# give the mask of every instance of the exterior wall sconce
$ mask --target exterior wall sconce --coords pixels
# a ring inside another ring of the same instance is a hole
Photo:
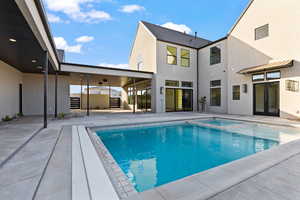
[[[160,93],[162,96],[164,89],[164,87],[160,87]]]

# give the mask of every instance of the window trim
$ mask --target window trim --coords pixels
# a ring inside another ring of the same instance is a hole
[[[191,55],[189,54],[191,54],[190,50],[183,48],[181,48],[180,51],[180,66],[183,67],[190,67],[191,61],[190,63],[191,59]],[[184,66],[182,63],[182,59],[183,61],[184,59],[188,60],[188,66]],[[182,54],[183,51],[187,51],[188,53],[188,57],[183,57]]]
[[[240,100],[241,94],[241,86],[239,85],[233,85],[232,88],[232,99],[233,101],[237,101]],[[238,98],[235,98],[235,92],[234,88],[237,87],[239,88],[238,93]]]
[[[222,57],[221,48],[217,46],[214,46],[210,48],[210,65],[212,66],[213,65],[220,64],[222,61]],[[217,62],[212,62],[212,58],[213,58],[212,54],[212,50],[215,48],[217,48],[219,51],[219,58]]]
[[[178,64],[177,57],[178,51],[177,51],[177,47],[169,45],[167,45],[166,49],[167,55],[167,64],[170,65],[177,65]],[[176,55],[169,55],[168,47],[173,48],[175,48],[176,50]],[[168,58],[170,57],[174,58],[175,62],[175,64],[171,63],[169,63],[169,59]]]

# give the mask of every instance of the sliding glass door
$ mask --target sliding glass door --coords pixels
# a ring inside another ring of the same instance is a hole
[[[262,115],[279,116],[280,111],[279,106],[280,97],[279,92],[279,82],[270,82],[266,83],[262,83],[254,84],[254,114],[258,115]]]
[[[167,88],[166,91],[165,100],[166,108],[166,112],[171,112],[188,111],[192,111],[193,109],[193,90],[189,89],[183,89]]]

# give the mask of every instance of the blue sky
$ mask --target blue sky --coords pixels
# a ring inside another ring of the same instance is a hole
[[[126,68],[130,51],[135,35],[138,21],[143,20],[160,25],[165,25],[172,28],[183,30],[192,34],[197,31],[199,37],[211,40],[215,40],[224,37],[246,6],[249,0],[187,0],[183,1],[177,0],[86,0],[44,0],[45,7],[47,12],[52,31],[57,47],[62,48],[66,50],[66,61],[69,62],[96,65],[104,65],[110,67],[115,67]]]

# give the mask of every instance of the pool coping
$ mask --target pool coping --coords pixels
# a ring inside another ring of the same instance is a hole
[[[149,199],[166,200],[170,199],[175,200],[186,199],[193,200],[208,199],[260,173],[275,166],[284,161],[300,153],[300,150],[293,146],[299,145],[300,140],[294,140],[265,151],[216,167],[172,182],[141,193],[133,193],[125,200]],[[122,127],[127,127],[149,125],[155,125],[164,123],[185,122],[193,120],[217,118],[220,119],[234,120],[269,125],[298,128],[300,127],[282,123],[258,121],[247,119],[238,119],[234,117],[207,116],[205,117],[199,117],[184,119],[178,119],[172,120],[136,123],[119,124],[103,126],[94,126],[88,127],[91,139],[94,142],[98,140],[95,131],[101,129],[103,130],[108,129],[112,129]],[[100,141],[105,148],[115,163],[116,163],[103,143]],[[103,156],[97,151],[99,156],[103,163]],[[105,167],[107,174],[109,170],[109,166]],[[256,166],[253,168],[249,168],[249,166]],[[94,143],[94,147],[99,146]],[[117,186],[113,183],[115,187]]]

